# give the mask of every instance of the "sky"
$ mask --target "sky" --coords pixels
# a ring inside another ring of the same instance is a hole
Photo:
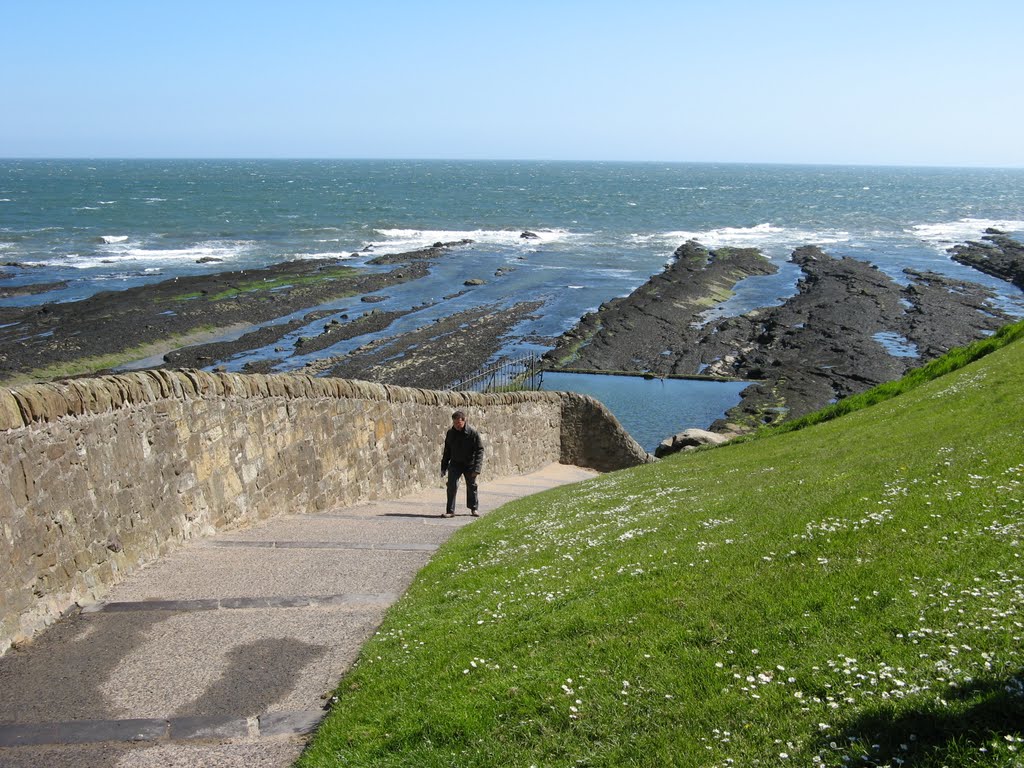
[[[0,0],[0,35],[4,74],[0,81],[0,157],[374,158],[598,160],[1024,167],[1024,2],[1010,1],[826,0],[536,0],[496,1],[195,0]]]

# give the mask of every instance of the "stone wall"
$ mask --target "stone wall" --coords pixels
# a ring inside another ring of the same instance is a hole
[[[195,371],[147,371],[0,390],[0,654],[78,604],[94,601],[136,567],[159,556],[183,540],[279,514],[313,512],[366,499],[399,495],[438,483],[441,441],[455,407],[465,408],[488,448],[484,477],[526,473],[558,461],[607,471],[651,460],[598,401],[578,395],[543,392],[488,394],[437,392],[352,381],[292,375],[213,374]]]

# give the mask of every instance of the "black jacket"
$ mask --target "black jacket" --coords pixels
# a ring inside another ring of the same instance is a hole
[[[444,449],[441,464],[441,471],[446,472],[450,464],[460,465],[468,468],[473,472],[479,474],[482,468],[484,452],[482,440],[478,432],[467,423],[462,431],[458,430],[453,427],[448,430],[445,438]]]

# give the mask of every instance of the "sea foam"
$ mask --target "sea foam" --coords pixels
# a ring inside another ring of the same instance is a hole
[[[142,261],[161,262],[175,262],[183,260],[193,260],[201,258],[216,258],[225,261],[229,261],[245,254],[256,244],[252,241],[217,241],[201,242],[186,248],[168,249],[158,249],[139,247],[129,247],[123,254],[123,258]]]
[[[328,259],[345,260],[355,258],[357,254],[345,251],[338,251],[336,252],[308,252],[291,255],[289,258],[295,260],[321,260]]]
[[[849,242],[851,233],[839,230],[808,230],[780,227],[767,222],[750,227],[726,227],[701,231],[674,231],[644,235],[634,235],[632,239],[639,244],[664,244],[666,250],[674,250],[687,241],[693,240],[710,249],[726,247],[751,247],[760,249],[767,257],[787,259],[794,248],[804,245],[826,245]]]
[[[909,231],[922,241],[943,253],[947,252],[953,245],[967,241],[979,239],[987,229],[992,228],[1008,232],[1019,232],[1024,231],[1024,221],[1018,220],[998,220],[971,218],[964,218],[956,221],[914,225]]]
[[[68,267],[76,269],[108,269],[112,266],[130,266],[134,269],[158,269],[185,262],[194,262],[204,258],[217,259],[217,263],[233,261],[247,254],[256,243],[252,241],[207,241],[183,248],[158,249],[146,247],[141,243],[126,236],[106,236],[93,254],[70,253],[58,258],[44,259],[32,262],[33,266]]]
[[[468,230],[379,229],[374,231],[383,237],[384,241],[372,243],[375,252],[400,252],[428,247],[440,242],[455,242],[466,239],[478,243],[511,247],[520,246],[530,247],[540,244],[548,245],[573,239],[575,235],[564,229]],[[527,231],[536,236],[524,238],[522,234]]]

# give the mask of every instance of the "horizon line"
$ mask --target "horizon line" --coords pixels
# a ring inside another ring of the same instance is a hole
[[[0,156],[0,162],[52,162],[63,161],[86,162],[256,162],[378,162],[526,163],[547,164],[605,164],[618,165],[635,164],[768,166],[783,167],[885,168],[971,170],[1024,170],[1024,165],[897,163],[782,161],[624,159],[494,158],[446,157],[386,157],[300,156],[119,156],[93,156],[77,155]]]

